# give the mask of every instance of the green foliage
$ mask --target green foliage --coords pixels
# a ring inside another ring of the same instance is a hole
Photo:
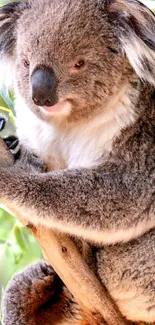
[[[39,246],[34,238],[22,224],[6,211],[4,211],[1,207],[0,212],[0,226],[1,224],[0,231],[0,283],[1,287],[5,287],[8,281],[12,275],[16,272],[20,270],[25,266],[33,261],[38,258],[41,258],[41,252]]]
[[[42,257],[40,248],[38,244],[32,235],[28,231],[17,219],[1,208],[0,209],[0,226],[1,224],[0,231],[0,299],[5,287],[12,276],[17,272],[23,269],[27,265],[37,259],[39,259]]]
[[[14,114],[15,116],[14,105],[14,96],[13,91],[9,90],[8,90],[4,87],[3,86],[0,90],[0,106],[2,107],[11,109],[11,110]]]
[[[6,3],[13,2],[17,2],[19,0],[1,0],[0,2],[0,6],[2,6],[6,4]]]

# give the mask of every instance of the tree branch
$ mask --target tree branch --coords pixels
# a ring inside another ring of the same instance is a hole
[[[27,225],[27,220],[23,219],[22,213],[18,211],[12,205],[6,207],[11,210],[24,225],[28,227],[31,232],[38,241],[42,249],[44,255],[47,260],[52,266],[74,297],[81,308],[83,312],[83,320],[81,325],[127,325],[129,323],[121,314],[106,290],[96,277],[89,267],[73,242],[68,236],[44,227],[38,226],[37,228],[30,224]]]
[[[84,317],[88,320],[89,324],[94,325],[104,324],[113,325],[124,325],[128,322],[123,318],[118,310],[112,301],[106,290],[100,283],[93,273],[89,268],[85,261],[80,254],[72,240],[66,235],[55,232],[51,229],[39,228],[33,228],[32,226],[31,230],[34,235],[40,244],[45,255],[50,264],[52,265],[56,272],[63,281],[74,297],[80,306],[84,313]]]

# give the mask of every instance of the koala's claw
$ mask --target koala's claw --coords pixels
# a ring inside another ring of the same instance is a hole
[[[4,141],[8,148],[11,152],[13,155],[17,155],[19,153],[20,147],[18,138],[16,136],[12,135],[13,136],[10,136],[6,138],[4,138]]]
[[[5,119],[1,117],[0,120],[0,131],[4,131],[3,130],[5,126],[5,122],[6,123]]]
[[[24,171],[28,173],[34,171],[32,172],[37,172],[41,173],[46,171],[46,167],[43,161],[37,157],[34,153],[30,151],[26,148],[21,146],[18,139],[16,136],[12,135],[3,139],[3,140],[9,151],[13,157],[14,161],[14,168],[19,170],[17,172]]]

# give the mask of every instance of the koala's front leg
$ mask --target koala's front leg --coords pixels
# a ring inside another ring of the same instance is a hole
[[[0,202],[7,205],[9,203],[23,213],[29,221],[35,224],[42,224],[78,236],[101,243],[112,243],[123,240],[127,241],[134,237],[138,236],[155,225],[155,196],[154,192],[155,186],[155,175],[154,170],[144,171],[140,174],[135,173],[134,167],[122,166],[111,163],[97,170],[80,169],[78,170],[64,170],[46,173],[25,172],[22,168],[17,169],[13,167],[6,169],[0,169]]]

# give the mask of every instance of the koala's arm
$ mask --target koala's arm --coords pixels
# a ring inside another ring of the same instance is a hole
[[[63,170],[46,173],[30,173],[28,174],[21,169],[18,170],[13,167],[8,169],[0,168],[0,202],[7,205],[8,204],[18,208],[24,213],[28,221],[35,224],[42,224],[78,236],[101,243],[113,243],[119,241],[127,241],[138,236],[155,225],[155,170],[148,167],[140,172],[133,163],[128,165],[109,163],[97,169],[79,169]]]

